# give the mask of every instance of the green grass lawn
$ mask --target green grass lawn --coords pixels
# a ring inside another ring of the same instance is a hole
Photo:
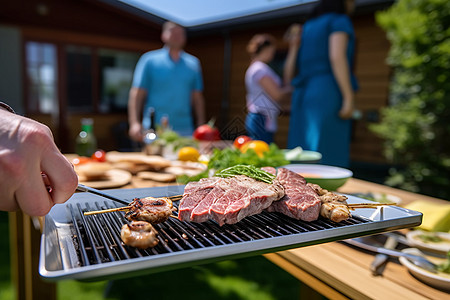
[[[58,299],[67,300],[125,299],[175,299],[180,297],[184,300],[194,299],[199,300],[205,299],[224,300],[236,299],[241,300],[288,300],[299,299],[300,285],[296,279],[261,256],[256,256],[249,258],[225,261],[193,267],[130,278],[111,281],[102,281],[90,283],[70,280],[61,281],[57,283]],[[9,242],[8,231],[8,214],[0,211],[0,300],[10,300],[15,299],[10,279]]]

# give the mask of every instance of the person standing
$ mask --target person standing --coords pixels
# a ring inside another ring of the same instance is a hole
[[[186,43],[186,36],[185,29],[179,25],[172,22],[165,22],[162,28],[161,39],[164,44],[163,48],[147,52],[140,57],[134,73],[132,87],[129,94],[128,106],[129,134],[133,140],[142,141],[144,128],[150,128],[150,117],[148,111],[154,109],[156,123],[163,117],[168,117],[172,129],[181,135],[189,135],[193,133],[194,127],[205,123],[203,87],[203,82],[200,61],[195,57],[187,53],[183,50]]]
[[[275,38],[267,34],[256,34],[248,43],[247,50],[251,57],[251,62],[245,74],[246,98],[246,103],[248,112],[245,123],[247,133],[253,140],[262,140],[268,143],[272,143],[277,127],[277,119],[280,113],[280,103],[287,98],[292,90],[291,85],[285,86],[282,80],[271,68],[268,64],[273,60],[276,49]]]
[[[300,146],[307,150],[319,151],[322,155],[322,163],[337,166],[348,167],[350,159],[350,151],[351,119],[354,108],[354,94],[357,87],[356,79],[352,72],[355,49],[355,36],[353,26],[348,15],[354,10],[354,0],[321,0],[316,7],[311,18],[302,26],[301,43],[297,55],[290,58],[286,63],[284,72],[287,78],[293,78],[292,83],[294,87],[288,138],[288,148],[294,148]],[[298,73],[294,78],[294,73],[297,68]]]

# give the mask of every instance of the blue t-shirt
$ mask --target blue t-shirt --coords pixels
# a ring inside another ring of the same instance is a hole
[[[175,61],[170,57],[168,48],[163,48],[145,53],[139,60],[135,69],[132,87],[141,88],[147,90],[147,97],[143,113],[143,124],[144,128],[150,128],[149,108],[155,108],[155,121],[158,125],[162,116],[168,116],[170,127],[181,135],[192,135],[194,128],[192,114],[191,95],[193,91],[203,91],[203,84],[200,61],[197,58],[185,52],[181,52],[179,61]]]

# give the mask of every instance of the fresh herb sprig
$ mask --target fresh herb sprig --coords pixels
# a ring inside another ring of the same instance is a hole
[[[265,171],[252,165],[237,165],[224,169],[216,173],[215,176],[226,178],[224,177],[231,177],[239,175],[245,175],[256,180],[271,184],[273,183],[273,179],[276,177],[275,175]]]

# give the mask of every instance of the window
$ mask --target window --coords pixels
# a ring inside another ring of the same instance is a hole
[[[139,57],[138,53],[119,51],[107,49],[100,49],[98,53],[99,57],[100,94],[100,103],[99,108],[100,112],[115,112],[126,111],[127,107],[129,91],[131,87],[134,70]]]
[[[57,90],[58,92],[57,71],[57,55],[56,46],[50,43],[28,42],[26,44],[26,71],[28,83],[28,97],[27,108],[30,112],[53,113],[58,111]]]
[[[67,102],[67,112],[92,113],[126,112],[129,92],[131,85],[135,66],[140,56],[138,52],[123,51],[76,45],[61,45],[63,56],[63,65],[59,69],[66,81],[58,81],[58,52],[55,44],[32,41],[27,41],[26,46],[26,57],[27,85],[28,89],[26,103],[28,112],[50,114],[59,112],[58,90],[65,92],[63,103]]]
[[[94,110],[93,95],[93,60],[92,49],[88,47],[80,47],[71,45],[66,47],[66,56],[67,76],[66,74],[67,82],[67,100],[68,110],[75,112],[80,111],[82,112]]]

